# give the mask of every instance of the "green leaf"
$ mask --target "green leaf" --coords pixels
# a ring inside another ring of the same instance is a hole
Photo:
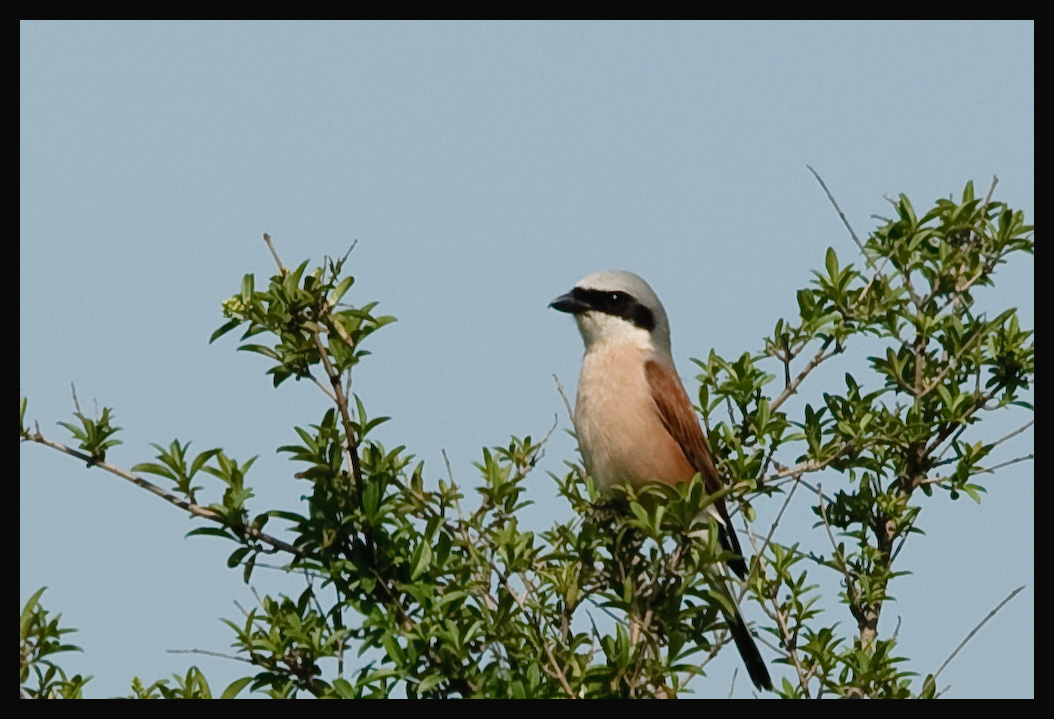
[[[232,568],[239,565],[246,555],[253,551],[250,547],[241,547],[232,552],[227,561],[227,567]]]
[[[427,541],[422,541],[415,550],[412,562],[411,581],[415,580],[430,568],[433,556],[431,547]]]
[[[245,344],[238,347],[238,351],[245,351],[257,353],[277,361],[281,360],[279,354],[269,347],[253,344]]]
[[[33,614],[37,607],[40,599],[47,587],[45,586],[35,592],[26,603],[20,615],[20,639],[23,640],[27,637],[27,629],[32,622]]]
[[[217,339],[242,324],[243,320],[235,318],[229,321],[213,332],[209,340],[209,344],[211,344]]]
[[[253,681],[254,677],[243,677],[232,682],[223,692],[220,697],[220,699],[233,699],[248,685]]]
[[[331,306],[335,306],[341,299],[354,282],[354,278],[349,276],[339,282],[331,291],[328,299]]]
[[[154,463],[140,463],[132,466],[131,471],[137,473],[145,473],[157,475],[175,481],[178,479],[175,473],[168,467]]]
[[[207,536],[215,536],[227,539],[236,539],[229,532],[228,530],[214,527],[201,527],[189,531],[185,536],[189,537],[198,535]]]
[[[830,278],[836,278],[839,274],[839,268],[837,255],[835,251],[831,246],[827,250],[825,264]]]
[[[191,466],[189,474],[192,476],[198,472],[211,458],[222,452],[222,448],[214,448],[201,453],[196,457]]]

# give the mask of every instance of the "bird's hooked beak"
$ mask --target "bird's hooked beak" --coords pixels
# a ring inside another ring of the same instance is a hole
[[[558,297],[553,300],[548,306],[559,311],[575,315],[581,314],[590,309],[589,305],[574,296],[574,290]]]

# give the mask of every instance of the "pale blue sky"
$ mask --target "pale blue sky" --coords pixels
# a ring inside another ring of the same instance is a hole
[[[239,459],[262,455],[250,476],[259,509],[296,502],[305,490],[273,448],[296,440],[290,425],[315,423],[325,409],[324,397],[304,382],[271,390],[262,357],[234,351],[234,338],[206,343],[221,321],[220,304],[250,271],[265,279],[275,269],[260,236],[269,231],[287,263],[343,253],[354,239],[352,302],[377,301],[400,321],[375,336],[354,385],[372,413],[392,416],[377,436],[388,445],[404,444],[425,462],[429,479],[446,476],[440,450],[446,449],[459,482],[470,488],[481,447],[570,426],[551,375],[573,392],[582,346],[572,321],[545,306],[584,274],[615,267],[646,277],[667,306],[679,370],[694,394],[692,357],[756,351],[831,246],[855,262],[853,244],[805,164],[821,172],[859,234],[890,209],[883,195],[905,192],[920,208],[974,180],[983,192],[998,174],[997,196],[1034,219],[1034,27],[1033,23],[34,23],[20,24],[20,387],[45,432],[62,438],[74,381],[83,405],[114,406],[124,442],[109,458],[126,467],[153,457],[149,443],[193,440],[197,450],[220,446]],[[95,674],[89,696],[125,693],[134,674],[151,682],[197,663],[220,689],[245,666],[208,657],[167,654],[168,649],[227,650],[232,636],[218,618],[240,616],[231,601],[252,604],[251,592],[223,562],[233,545],[182,535],[195,526],[175,509],[127,483],[37,445],[20,447],[20,603],[45,584],[44,604],[80,630],[66,668]],[[976,636],[940,678],[953,697],[1024,697],[1034,695],[1034,465],[1027,461],[988,477],[984,504],[923,500],[925,535],[908,543],[897,568],[914,573],[896,583],[880,629],[888,635],[900,621],[900,649],[920,676],[935,670],[976,623],[1017,585],[1029,586]],[[575,455],[572,440],[558,430],[531,481],[537,525],[566,513],[548,476]],[[1019,307],[1024,326],[1034,327],[1034,266],[1030,259],[999,269],[996,293],[980,300]],[[782,521],[780,540],[824,547],[803,501]],[[737,659],[732,650],[696,688],[700,696],[724,695]],[[804,390],[813,401],[842,372],[863,370],[864,352]],[[297,580],[259,571],[253,582],[265,591],[300,591]],[[1034,451],[1032,430],[1007,443],[1002,459]],[[779,505],[760,503],[758,530],[766,531]],[[993,424],[989,440],[1018,426],[1009,418]],[[830,618],[852,623],[842,606],[829,605]],[[736,694],[750,694],[741,675]]]

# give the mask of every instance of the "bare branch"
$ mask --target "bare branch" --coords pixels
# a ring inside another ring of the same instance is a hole
[[[789,648],[788,655],[793,662],[797,674],[799,678],[799,683],[803,690],[805,696],[809,697],[809,688],[808,679],[810,671],[805,669],[801,662],[796,641],[793,641],[792,633],[788,625],[786,615],[779,608],[777,601],[775,597],[771,597],[772,604],[775,608],[772,613],[767,612],[777,623],[783,636],[792,640],[788,644]]]
[[[1025,584],[1014,590],[1001,602],[982,619],[980,623],[976,626],[971,631],[966,637],[955,649],[933,675],[933,681],[936,683],[937,678],[959,652],[987,622],[1011,600],[1025,588]]]
[[[566,679],[565,673],[561,668],[551,650],[551,642],[546,641],[537,618],[528,611],[520,595],[511,587],[505,574],[492,564],[499,580],[516,603],[532,627],[539,642],[543,646],[552,671],[551,675],[558,680],[568,697],[575,699],[576,695]],[[527,591],[534,591],[526,577],[521,573],[520,578],[524,583]]]
[[[1034,425],[1035,420],[1033,419],[1026,423],[1021,427],[1008,434],[992,443],[993,448],[1019,434],[1023,432]]]
[[[966,351],[970,349],[982,339],[991,331],[997,328],[1005,319],[1007,313],[1003,313],[995,319],[978,328],[970,338],[966,341],[955,355],[947,361],[944,368],[928,383],[922,383],[926,385],[918,397],[920,399],[935,389],[950,371],[958,367],[958,361]],[[916,360],[917,373],[921,364]]]
[[[70,455],[124,479],[152,493],[191,514],[226,526],[231,526],[221,515],[212,510],[181,498],[163,489],[157,485],[107,462],[103,461],[46,437],[38,430],[26,434],[27,439],[39,443]],[[269,545],[278,550],[287,552],[297,557],[303,557],[304,553],[301,549],[253,528],[242,525],[231,529],[238,529],[253,539]]]
[[[993,175],[993,180],[985,200],[984,206],[982,214],[986,211],[989,205],[995,189],[999,181],[997,176]]]
[[[987,393],[976,398],[971,406],[965,410],[962,416],[957,424],[951,424],[945,429],[938,432],[936,436],[926,447],[923,454],[924,458],[932,455],[941,444],[948,439],[948,437],[958,430],[965,421],[982,409],[999,393],[1000,388],[997,386]]]
[[[305,376],[312,381],[329,399],[335,403],[337,403],[337,395],[328,387],[312,374],[310,372]]]
[[[822,520],[825,529],[832,547],[833,555],[837,561],[837,569],[845,576],[847,595],[852,603],[856,592],[855,587],[855,582],[852,575],[846,568],[845,558],[841,553],[838,544],[833,535],[826,512],[826,507],[820,485],[817,485],[817,493],[819,501],[819,507]]]
[[[341,415],[346,438],[345,452],[347,456],[359,503],[362,503],[362,489],[363,483],[360,462],[358,454],[358,438],[349,414],[348,399],[341,382],[341,378],[332,363],[328,351],[322,342],[320,334],[317,330],[312,333],[324,367],[333,389],[335,400]]]
[[[552,375],[557,387],[557,390],[563,401],[569,417],[573,424],[574,413],[571,404],[566,395],[563,387],[559,380],[557,375],[555,373]]]
[[[790,384],[788,384],[778,397],[774,400],[770,406],[770,411],[775,411],[785,401],[796,392],[797,388],[806,376],[814,370],[818,365],[842,351],[841,347],[837,345],[830,353],[823,354],[833,341],[833,337],[829,337],[822,345],[817,353],[807,365]]]
[[[970,474],[991,473],[998,469],[1023,461],[1030,461],[1034,459],[1034,454],[1030,452],[1030,454],[1015,458],[988,468],[980,469]]]
[[[802,483],[807,488],[815,492],[820,492],[820,485],[813,486],[801,478],[802,474],[820,471],[841,456],[849,447],[847,443],[839,452],[823,462],[817,462],[813,460],[802,462],[792,467],[786,467],[774,460],[773,464],[779,470],[776,474],[766,477],[762,480],[766,485],[770,485],[778,480],[792,477],[794,481]],[[830,498],[824,497],[829,503],[834,501]]]
[[[863,255],[869,266],[873,264],[866,252],[863,244],[849,223],[844,213],[821,177],[815,169],[809,165],[805,165],[817,180],[827,195],[828,198],[836,210],[843,223],[849,232],[853,240]]]
[[[779,525],[783,515],[801,482],[799,477],[794,482],[790,491],[789,491],[760,548],[755,545],[753,533],[749,532],[749,527],[746,535],[751,542],[754,550],[754,556],[757,558],[759,566],[763,560],[763,554],[769,545],[776,530]],[[740,594],[739,598],[741,601],[745,593],[745,588]]]
[[[72,399],[74,404],[75,410],[74,415],[79,419],[84,419],[85,417],[82,413],[76,391],[75,384],[71,382],[71,389]]]
[[[281,273],[283,273],[287,270],[281,261],[273,244],[270,235],[264,232],[263,238],[269,249]]]
[[[165,652],[169,654],[197,654],[214,657],[238,661],[250,664],[255,664],[251,660],[238,656],[214,651],[199,649],[170,649]]]
[[[1021,462],[1034,460],[1034,453],[1030,453],[1001,463],[990,467],[976,468],[970,471],[970,476],[980,474],[993,473],[997,470],[1010,465]],[[930,484],[936,484],[938,485],[951,479],[949,476],[936,476],[938,477],[926,478],[919,481],[917,485]]]

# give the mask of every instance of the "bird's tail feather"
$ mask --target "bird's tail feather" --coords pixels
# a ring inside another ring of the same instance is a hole
[[[757,688],[772,691],[773,687],[771,678],[764,660],[761,655],[750,631],[746,625],[741,615],[737,612],[734,616],[725,617],[729,629],[753,683]]]
[[[760,690],[773,690],[773,685],[765,662],[750,630],[747,626],[733,594],[729,581],[727,568],[718,564],[722,576],[716,584],[723,600],[719,602],[730,632],[754,685]]]

